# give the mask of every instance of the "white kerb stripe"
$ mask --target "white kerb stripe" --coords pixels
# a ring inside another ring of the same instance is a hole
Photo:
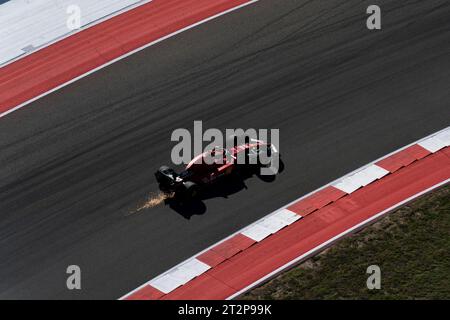
[[[390,173],[389,172],[389,171],[382,168],[376,165],[372,164],[359,172],[364,177],[364,181],[362,181],[362,186],[365,186],[378,179]]]
[[[189,270],[196,276],[197,276],[203,273],[211,268],[210,266],[205,263],[202,262],[195,258],[191,259],[181,265],[180,268],[188,271]]]
[[[433,136],[433,137],[426,139],[418,143],[419,145],[433,153],[434,153],[443,148],[447,146],[446,145],[438,136]]]
[[[287,209],[282,209],[270,215],[265,218],[261,219],[244,229],[241,233],[246,236],[258,242],[264,239],[270,235],[275,233],[303,217]]]
[[[155,288],[167,294],[175,289],[180,286],[185,284],[194,278],[200,275],[209,269],[211,267],[195,258],[193,258],[175,268],[170,270],[164,274],[150,281],[149,284]]]
[[[390,173],[389,171],[377,165],[373,164],[366,168],[371,174],[372,174],[377,178],[375,179],[379,179]]]
[[[360,171],[351,176],[351,180],[354,185],[361,186],[365,186],[374,181],[375,179],[376,181],[376,177],[375,177],[369,173],[364,169]]]
[[[358,184],[356,184],[352,181],[351,177],[347,177],[343,179],[332,185],[334,187],[349,194],[350,194],[362,186]]]
[[[262,240],[271,234],[271,230],[268,229],[256,223],[251,225],[244,229],[241,233],[246,236],[258,242]]]
[[[446,147],[450,146],[450,127],[442,132],[436,135],[436,138],[443,142],[444,143]]]
[[[349,194],[353,192],[361,187],[365,186],[376,180],[381,178],[390,172],[374,164],[371,164],[363,169],[341,180],[337,183],[333,185],[335,187]]]
[[[278,211],[277,211],[272,215],[277,217],[278,218],[285,221],[286,225],[289,225],[298,220],[301,218],[302,218],[302,216],[291,211],[287,209],[282,209]]]
[[[163,274],[163,275],[156,278],[152,280],[147,284],[149,284],[160,291],[166,294],[169,293],[175,289],[183,284],[183,282],[176,278],[171,277],[169,274]]]
[[[287,226],[286,222],[276,216],[273,215],[261,220],[258,222],[256,223],[270,230],[272,234]]]
[[[182,264],[171,271],[169,271],[169,273],[172,277],[177,278],[183,281],[187,282],[194,278],[198,276],[210,268],[210,266],[194,258],[194,259],[189,260],[185,263]]]

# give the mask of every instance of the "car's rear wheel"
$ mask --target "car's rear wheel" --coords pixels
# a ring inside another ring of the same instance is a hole
[[[192,199],[198,196],[200,188],[199,187],[197,184],[191,181],[188,181],[183,183],[184,187],[183,196],[183,198],[188,199]]]

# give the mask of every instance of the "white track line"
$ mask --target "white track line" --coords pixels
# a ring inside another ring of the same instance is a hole
[[[156,44],[195,27],[229,13],[257,2],[261,0],[250,0],[250,1],[217,14],[212,16],[174,32],[129,52],[102,65],[67,82],[62,84],[19,105],[7,111],[0,114],[0,118],[4,117],[9,114],[20,109],[29,104],[74,82],[83,78],[114,63],[134,54],[146,48]]]

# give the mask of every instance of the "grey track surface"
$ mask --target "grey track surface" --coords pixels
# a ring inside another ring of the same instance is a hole
[[[449,1],[377,1],[383,11],[383,31],[370,32],[365,27],[365,9],[371,2],[351,0],[303,1],[263,1],[193,29],[134,55],[33,103],[27,107],[0,120],[0,298],[48,298],[52,299],[87,298],[117,298],[183,260],[288,202],[385,154],[449,125],[450,79],[450,5]],[[203,120],[205,127],[280,128],[285,171],[270,183],[254,177],[246,181],[247,188],[223,197],[211,197],[188,219],[168,206],[163,205],[135,214],[128,214],[152,192],[158,191],[152,174],[159,166],[170,162],[170,133],[177,127],[193,128],[193,120]],[[66,266],[78,264],[82,270],[82,291],[66,290]]]

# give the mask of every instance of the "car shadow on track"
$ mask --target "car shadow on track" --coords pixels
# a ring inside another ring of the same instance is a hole
[[[186,202],[183,202],[174,198],[165,199],[165,204],[186,219],[190,219],[193,215],[202,215],[208,210],[204,201],[209,199],[221,197],[222,198],[227,198],[232,195],[248,188],[245,182],[246,180],[256,176],[261,180],[268,183],[274,182],[278,174],[282,173],[284,169],[284,164],[280,159],[280,166],[277,175],[260,175],[259,170],[255,171],[240,171],[239,174],[233,174],[227,177],[222,178],[222,179],[214,184],[203,189],[196,198]]]

